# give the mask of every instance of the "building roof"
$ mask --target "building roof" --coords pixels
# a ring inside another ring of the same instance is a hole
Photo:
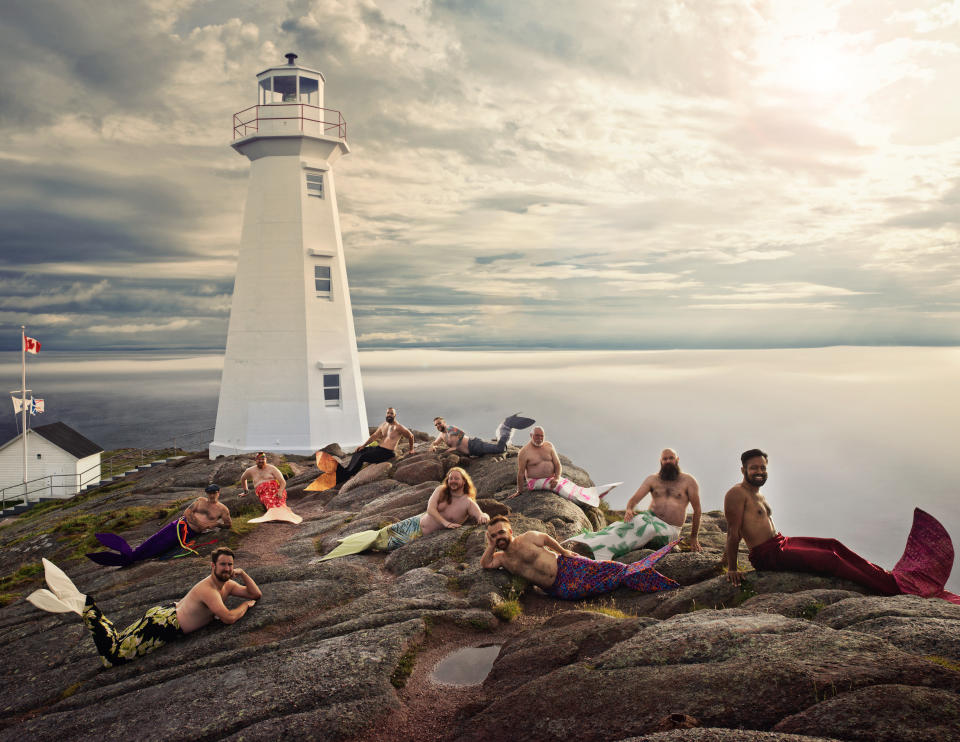
[[[67,425],[61,422],[57,422],[32,428],[33,432],[41,436],[63,450],[80,459],[104,451],[103,447],[91,441]]]

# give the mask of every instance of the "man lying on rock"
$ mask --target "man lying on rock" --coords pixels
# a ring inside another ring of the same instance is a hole
[[[490,442],[468,435],[465,431],[447,423],[443,417],[434,418],[435,426],[439,434],[431,445],[431,450],[435,450],[442,444],[461,453],[477,457],[484,455],[495,455],[504,453],[514,431],[524,429],[533,424],[535,420],[514,414],[505,418],[495,432],[496,442]]]
[[[353,454],[346,468],[330,454],[322,451],[316,453],[316,464],[322,475],[306,489],[311,490],[322,490],[339,487],[360,471],[364,464],[375,464],[393,459],[397,453],[397,447],[401,437],[407,438],[409,445],[409,453],[413,453],[415,441],[413,433],[397,421],[396,408],[390,407],[386,409],[385,420]]]
[[[240,479],[243,489],[239,496],[244,497],[248,490],[248,481],[253,481],[255,492],[267,511],[263,516],[249,520],[250,523],[259,523],[271,521],[280,521],[298,524],[303,520],[302,516],[295,513],[287,506],[286,482],[282,473],[276,466],[267,463],[267,457],[265,452],[261,451],[256,454],[255,464],[244,471]]]
[[[677,540],[685,520],[688,506],[692,507],[692,523],[689,544],[691,551],[703,551],[698,539],[701,517],[698,481],[693,476],[680,470],[679,457],[675,450],[667,448],[661,452],[659,471],[648,476],[627,503],[623,522],[615,522],[596,532],[586,531],[565,541],[581,543],[589,547],[596,558],[615,559],[639,548],[659,548],[669,541]],[[651,498],[650,509],[638,512],[633,509],[649,494]]]
[[[476,502],[476,487],[466,471],[459,467],[453,467],[448,472],[443,481],[433,492],[428,500],[426,512],[377,530],[370,530],[352,534],[341,540],[338,546],[322,558],[321,561],[357,553],[370,549],[380,551],[390,551],[405,545],[421,537],[426,536],[443,529],[458,529],[469,517],[481,524],[489,522],[489,516],[480,509]]]
[[[563,599],[576,600],[608,592],[621,587],[625,587],[642,592],[653,592],[680,587],[678,583],[654,570],[652,566],[674,546],[673,542],[633,564],[588,559],[566,549],[546,533],[529,531],[514,537],[509,519],[501,514],[490,519],[486,531],[486,548],[480,560],[481,567],[488,569],[502,568],[539,586],[550,596]]]
[[[848,579],[883,595],[911,594],[926,597],[938,597],[960,605],[960,597],[943,589],[953,567],[954,551],[949,534],[937,520],[918,508],[914,510],[914,520],[903,556],[891,572],[865,560],[835,539],[807,537],[785,537],[777,531],[772,519],[772,509],[760,491],[767,479],[768,455],[759,449],[751,449],[741,455],[743,481],[731,488],[725,496],[724,509],[728,528],[726,545],[727,577],[732,584],[740,585],[742,577],[736,560],[741,537],[750,549],[749,561],[758,570],[810,572]]]
[[[205,488],[205,497],[199,497],[188,506],[180,518],[166,525],[135,549],[129,546],[125,539],[115,533],[98,533],[94,534],[97,541],[113,551],[86,553],[87,557],[96,563],[107,566],[127,566],[138,561],[150,559],[160,556],[178,547],[192,551],[197,536],[218,526],[230,529],[232,522],[229,509],[224,504],[219,502],[220,487],[214,483]]]
[[[34,591],[26,599],[41,610],[60,613],[73,611],[81,616],[89,630],[105,667],[125,663],[205,626],[215,617],[225,624],[234,624],[263,596],[254,579],[241,569],[235,568],[233,552],[227,548],[218,548],[211,553],[211,574],[199,582],[177,603],[149,608],[144,616],[122,631],[117,631],[111,621],[103,615],[91,596],[81,593],[66,574],[44,557],[45,580],[49,588]],[[227,608],[223,600],[231,595],[247,599],[234,609]],[[243,580],[243,586],[232,579],[237,577]]]
[[[531,432],[531,440],[521,448],[518,458],[517,490],[505,499],[511,499],[525,492],[537,490],[551,491],[569,500],[598,508],[602,498],[621,482],[595,487],[583,487],[562,476],[562,464],[552,443],[545,439],[545,429],[541,426],[535,426]]]

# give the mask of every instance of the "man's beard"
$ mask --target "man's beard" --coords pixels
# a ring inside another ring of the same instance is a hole
[[[542,447],[544,441],[537,442],[536,440],[531,440],[531,443],[536,447]]]
[[[680,469],[678,465],[673,463],[663,463],[661,467],[659,474],[660,479],[666,481],[675,481],[679,478]]]
[[[768,475],[764,473],[762,474],[756,474],[748,477],[750,484],[759,488],[763,486],[767,480]]]
[[[495,540],[495,546],[500,549],[505,549],[510,545],[510,540],[504,537]]]
[[[395,417],[393,416],[386,416],[386,418],[385,418],[388,423],[393,423],[395,419]]]
[[[232,571],[228,572],[216,572],[215,575],[219,582],[225,582],[229,580],[232,574]]]

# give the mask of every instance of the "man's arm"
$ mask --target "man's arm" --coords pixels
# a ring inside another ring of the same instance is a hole
[[[644,497],[652,491],[652,477],[647,477],[627,503],[625,510],[624,520],[629,523],[635,515],[635,507]]]
[[[546,547],[560,554],[567,556],[579,556],[577,553],[567,549],[546,533],[539,533],[535,539],[535,543],[540,546]]]
[[[689,540],[689,544],[692,551],[699,552],[703,550],[698,541],[698,536],[701,519],[701,507],[698,482],[691,476],[690,478],[691,482],[688,491],[688,499],[693,509],[691,530]]]
[[[490,521],[490,516],[483,511],[481,509],[475,500],[471,499],[468,505],[468,513],[480,524],[484,524]]]
[[[383,429],[386,423],[381,423],[379,427],[358,447],[361,448],[366,447],[371,443],[376,440],[380,440],[384,437]]]
[[[724,502],[724,512],[727,523],[727,534],[725,552],[725,557],[728,569],[727,578],[734,586],[739,586],[741,581],[741,574],[738,570],[738,549],[741,538],[741,533],[745,501],[744,493],[740,488],[735,486],[727,492]]]
[[[251,599],[255,601],[262,599],[262,593],[251,576],[242,569],[234,568],[234,577],[242,577],[243,581],[243,585],[231,580],[227,583],[230,591],[230,595]]]
[[[431,449],[435,449],[439,446],[442,441],[443,443],[446,437],[446,432],[441,432],[437,437],[431,444]]]
[[[480,559],[480,566],[485,569],[495,569],[502,566],[502,552],[496,552],[494,542],[490,539],[489,534],[485,534],[486,538],[486,547],[484,552]]]
[[[200,498],[196,498],[184,511],[182,517],[188,520],[192,519],[192,516],[195,514]]]
[[[555,488],[562,474],[562,465],[557,452],[554,446],[550,443],[550,449],[554,470],[554,474],[551,481],[551,486]]]
[[[218,503],[220,506],[220,519],[223,527],[228,528],[232,528],[232,520],[230,512],[228,507],[222,503]]]
[[[244,616],[249,609],[254,605],[256,601],[252,599],[245,601],[235,608],[231,609],[227,608],[219,591],[212,588],[205,590],[200,598],[213,614],[217,618],[224,624],[232,624]]]
[[[242,491],[238,493],[238,497],[243,497],[248,493],[247,482],[251,477],[251,467],[244,471],[240,479],[240,483],[242,486]]]
[[[526,490],[526,466],[529,453],[525,445],[520,451],[518,457],[517,486],[516,491],[504,499],[511,499],[519,495]]]
[[[409,447],[408,456],[414,453],[415,439],[413,434],[411,431],[401,424],[397,424],[399,429],[402,436],[406,437],[409,443]]]
[[[277,481],[281,488],[281,489],[285,489],[286,480],[282,472],[275,466],[270,465],[271,473],[275,481]]]

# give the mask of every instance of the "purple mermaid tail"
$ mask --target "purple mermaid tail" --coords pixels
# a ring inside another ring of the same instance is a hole
[[[122,537],[111,533],[98,533],[94,536],[100,543],[121,553],[104,552],[88,553],[86,556],[96,563],[108,566],[126,566],[135,562],[155,558],[177,547],[185,546],[199,535],[189,528],[183,520],[176,520],[163,527],[135,549],[132,549]]]

